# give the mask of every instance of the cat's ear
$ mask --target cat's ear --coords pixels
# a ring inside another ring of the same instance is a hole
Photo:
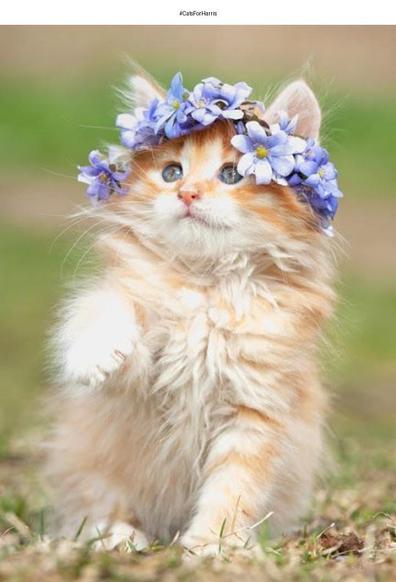
[[[319,135],[321,120],[321,112],[319,104],[313,92],[304,80],[298,80],[291,83],[277,96],[264,115],[265,120],[270,124],[279,122],[279,113],[283,111],[287,113],[290,119],[297,115],[297,124],[294,133],[303,137],[307,138],[311,137],[317,139]]]
[[[154,79],[148,74],[140,69],[138,73],[131,76],[128,81],[128,90],[123,92],[124,96],[134,107],[148,107],[152,100],[156,98],[161,100],[164,99],[166,93]]]

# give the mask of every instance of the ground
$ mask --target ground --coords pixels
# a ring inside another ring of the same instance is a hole
[[[220,537],[218,558],[201,561],[187,560],[177,543],[167,549],[156,545],[143,552],[136,552],[131,543],[111,552],[93,550],[93,541],[86,543],[79,543],[79,531],[72,540],[51,541],[46,532],[47,511],[43,505],[43,496],[37,481],[37,467],[38,459],[35,445],[18,442],[14,444],[3,458],[0,465],[2,489],[0,523],[0,580],[15,581],[36,581],[80,580],[90,582],[95,580],[142,581],[156,580],[177,581],[237,580],[244,575],[250,580],[357,580],[394,580],[396,560],[395,482],[392,473],[396,468],[396,456],[394,446],[381,442],[364,451],[351,440],[346,439],[335,449],[339,467],[323,477],[310,512],[299,530],[289,536],[274,540],[267,539],[264,526],[261,532],[262,558],[249,557],[249,552],[229,559],[223,557]]]

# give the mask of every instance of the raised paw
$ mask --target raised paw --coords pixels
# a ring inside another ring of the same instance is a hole
[[[122,338],[117,338],[104,334],[96,337],[85,335],[69,348],[65,356],[65,377],[74,384],[94,388],[101,386],[106,380],[122,366],[128,357],[132,354],[135,344],[134,339],[130,337]]]

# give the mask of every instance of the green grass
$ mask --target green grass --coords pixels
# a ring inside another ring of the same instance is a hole
[[[60,172],[74,175],[76,164],[85,162],[88,151],[106,142],[118,140],[118,133],[114,126],[115,114],[120,109],[111,84],[119,84],[123,74],[119,71],[104,71],[100,78],[76,79],[74,83],[54,79],[39,82],[31,79],[1,78],[1,85],[5,88],[0,95],[0,169],[11,175],[14,171],[30,173]],[[324,100],[325,119],[324,124],[325,143],[331,148],[332,155],[340,170],[344,189],[349,195],[370,197],[389,196],[393,192],[396,175],[394,161],[394,153],[396,149],[396,111],[394,93],[374,96],[354,94],[346,95],[333,91],[326,94]],[[170,80],[166,70],[160,69],[158,79],[166,84]],[[191,85],[200,77],[191,72],[186,77],[186,84]],[[249,78],[252,85],[265,86],[265,81]]]
[[[40,393],[45,383],[43,369],[45,361],[44,350],[47,330],[53,318],[53,310],[62,282],[60,275],[60,266],[66,252],[66,246],[55,244],[51,252],[52,236],[35,233],[3,225],[1,229],[0,244],[0,253],[2,258],[0,264],[0,279],[7,282],[2,289],[2,298],[0,306],[0,362],[1,375],[0,424],[3,437],[11,431],[18,432],[31,414],[31,404]],[[65,278],[70,270],[66,264]]]
[[[386,361],[390,362],[396,359],[396,315],[394,310],[395,298],[396,278],[382,283],[359,280],[356,274],[350,276],[344,286],[341,285],[342,300],[340,319],[345,321],[346,326],[350,328],[348,340],[349,357],[359,355],[365,366],[372,366],[381,365]]]
[[[363,96],[354,94],[344,95],[334,93],[326,96],[326,102],[329,108],[326,115],[326,106],[324,112],[324,142],[330,151],[339,171],[344,191],[351,195],[359,197],[377,197],[393,195],[396,172],[393,160],[396,143],[395,133],[392,129],[396,120],[396,111],[394,94],[371,97],[367,95]]]

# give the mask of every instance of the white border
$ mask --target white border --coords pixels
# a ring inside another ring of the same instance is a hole
[[[128,25],[136,24],[141,25],[148,24],[157,25],[216,25],[227,24],[231,25],[270,24],[310,24],[314,25],[331,24],[364,24],[369,25],[396,24],[396,4],[390,0],[378,0],[374,2],[354,0],[146,0],[142,2],[138,0],[68,0],[4,0],[0,13],[0,24],[35,24]],[[217,16],[180,16],[180,10],[217,12]]]

